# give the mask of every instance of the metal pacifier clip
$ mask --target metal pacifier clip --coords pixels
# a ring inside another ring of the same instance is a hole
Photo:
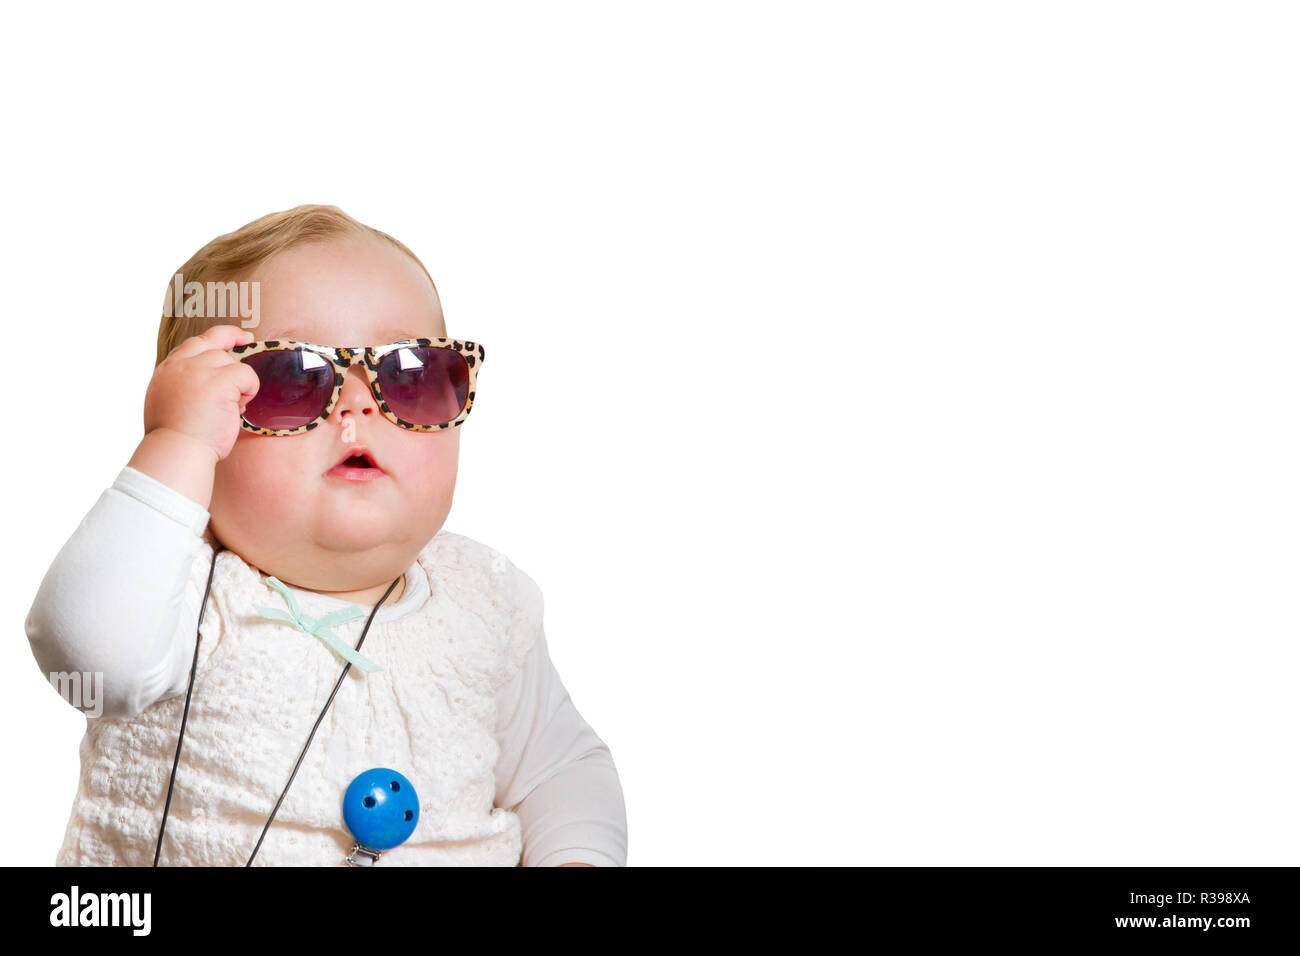
[[[352,780],[342,798],[343,822],[355,842],[343,864],[350,866],[374,866],[383,851],[398,847],[411,836],[419,820],[419,800],[415,788],[403,774],[383,767],[366,770]],[[383,670],[359,653],[376,613],[401,579],[395,579],[371,611],[355,647],[350,649],[329,628],[367,615],[361,608],[354,606],[337,610],[317,620],[302,614],[294,595],[283,583],[270,576],[265,582],[283,597],[289,612],[253,605],[261,616],[289,624],[298,630],[318,638],[346,662],[312,729],[285,786],[267,820],[245,866],[251,866],[313,740],[346,675],[354,664],[367,674]],[[178,739],[152,865],[158,866],[197,670],[202,621],[211,589],[217,556],[225,548],[217,547],[214,552],[201,607],[194,654]]]

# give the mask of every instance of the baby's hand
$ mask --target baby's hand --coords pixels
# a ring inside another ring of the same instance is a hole
[[[217,463],[229,455],[239,435],[241,414],[258,390],[259,381],[256,373],[227,350],[251,340],[251,333],[239,327],[221,324],[181,343],[157,366],[146,393],[144,413],[145,434],[128,465],[179,492],[207,509],[211,503]]]
[[[144,424],[146,436],[160,428],[189,437],[212,451],[217,462],[228,456],[239,434],[241,415],[258,390],[259,380],[254,370],[228,351],[232,346],[250,343],[254,338],[249,330],[230,325],[218,325],[184,341],[174,348],[158,366],[147,389],[144,406]]]

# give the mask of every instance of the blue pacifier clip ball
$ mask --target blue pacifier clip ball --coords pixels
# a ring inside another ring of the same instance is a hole
[[[345,862],[351,865],[364,865],[357,858],[359,854],[369,860],[371,865],[378,860],[379,852],[399,846],[413,833],[419,819],[419,800],[414,787],[405,776],[389,768],[372,768],[358,775],[347,787],[342,804],[344,823],[357,843]]]

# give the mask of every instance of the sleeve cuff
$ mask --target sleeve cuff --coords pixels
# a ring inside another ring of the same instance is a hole
[[[201,536],[207,527],[210,517],[209,512],[196,502],[159,481],[128,465],[124,467],[113,484],[113,488],[140,501],[192,531],[196,536]]]

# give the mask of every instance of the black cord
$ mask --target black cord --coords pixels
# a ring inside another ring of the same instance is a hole
[[[265,836],[293,782],[318,729],[351,667],[351,662],[346,662],[329,697],[316,721],[285,786],[270,815],[245,866],[250,867],[259,850]],[[196,632],[196,644],[179,736],[153,863],[157,867],[183,739],[197,667],[198,654],[201,632]],[[359,652],[377,612],[401,580],[400,575],[392,583],[371,611],[355,648]],[[216,548],[199,616],[200,628],[210,591],[217,554],[225,548]]]
[[[224,547],[219,546],[215,548],[198,619],[195,648],[178,741],[174,757],[169,785],[152,866],[157,867],[177,769],[195,679],[201,635],[201,627],[209,595],[217,557]]]

